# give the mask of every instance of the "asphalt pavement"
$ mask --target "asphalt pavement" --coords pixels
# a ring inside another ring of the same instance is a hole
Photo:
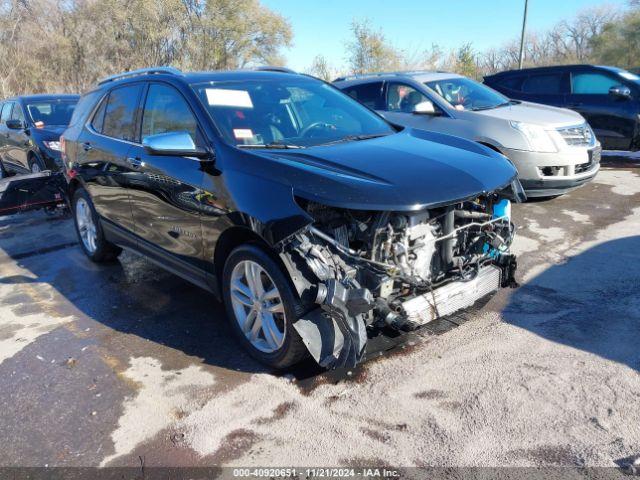
[[[0,219],[0,429],[3,433],[0,466],[140,466],[218,465],[267,466],[324,466],[378,464],[401,466],[621,466],[640,456],[640,162],[625,158],[609,162],[593,182],[560,198],[514,205],[514,218],[519,227],[514,247],[519,256],[519,288],[500,291],[486,306],[406,337],[390,350],[384,344],[357,370],[325,374],[309,363],[284,376],[264,369],[237,346],[225,321],[223,308],[211,295],[162,270],[141,257],[127,252],[114,265],[94,266],[80,253],[71,219],[37,212]]]

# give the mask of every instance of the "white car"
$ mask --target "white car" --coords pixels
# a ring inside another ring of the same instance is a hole
[[[544,197],[560,195],[593,179],[599,170],[601,148],[592,130],[581,115],[570,110],[532,103],[512,100],[484,85],[458,74],[439,72],[397,72],[340,78],[335,81],[334,85],[383,116],[393,124],[457,136],[478,142],[498,151],[510,159],[517,167],[521,183],[529,197]]]

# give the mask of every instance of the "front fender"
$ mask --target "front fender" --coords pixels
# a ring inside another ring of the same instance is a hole
[[[204,189],[211,198],[210,203],[216,206],[202,215],[203,242],[203,256],[212,272],[217,268],[210,263],[216,256],[216,249],[221,238],[232,228],[239,232],[246,231],[251,235],[239,234],[239,238],[257,237],[270,247],[277,251],[279,244],[311,223],[313,219],[296,203],[291,187],[278,182],[235,170],[227,169],[224,176],[205,176]],[[225,192],[225,197],[217,197],[214,192]],[[224,181],[224,186],[218,183]]]
[[[231,194],[229,211],[227,218],[231,225],[246,226],[265,240],[270,246],[274,246],[297,232],[312,222],[313,220],[295,201],[292,187],[278,182],[235,170],[225,172],[226,189]]]

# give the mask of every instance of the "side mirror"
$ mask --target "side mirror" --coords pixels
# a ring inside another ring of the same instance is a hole
[[[6,121],[6,125],[8,129],[15,130],[21,130],[25,128],[25,126],[21,120],[15,119],[11,119]]]
[[[617,86],[611,87],[609,90],[609,94],[616,97],[621,98],[627,99],[631,97],[631,91],[629,87],[623,85],[619,85]]]
[[[210,152],[204,149],[197,147],[191,136],[188,132],[170,132],[168,133],[158,134],[149,136],[143,139],[142,143],[145,150],[151,155],[164,156],[176,156],[193,157],[201,159],[210,158]]]
[[[428,100],[426,100],[416,104],[413,108],[412,113],[418,115],[438,115],[432,102]]]

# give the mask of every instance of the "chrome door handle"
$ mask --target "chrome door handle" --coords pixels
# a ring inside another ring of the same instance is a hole
[[[128,159],[127,157],[127,162],[134,168],[139,168],[143,165],[143,161],[140,158],[136,157],[129,157]]]
[[[89,142],[86,142],[82,144],[82,147],[85,152],[87,152],[93,149],[93,148]]]

